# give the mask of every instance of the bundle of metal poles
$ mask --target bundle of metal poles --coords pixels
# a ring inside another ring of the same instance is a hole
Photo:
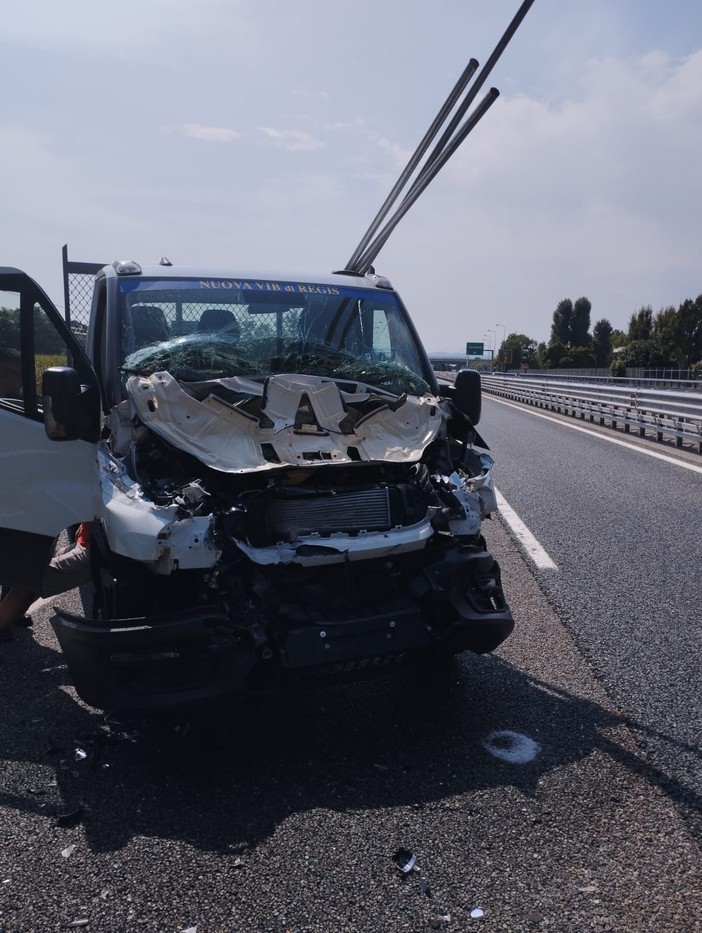
[[[471,84],[471,80],[479,67],[478,61],[472,58],[456,83],[363,237],[342,271],[362,275],[366,273],[398,223],[462,143],[499,96],[499,91],[492,87],[472,112],[468,111],[493,68],[535,0],[524,0],[490,57]],[[404,189],[406,192],[395,212],[389,216],[391,209]],[[445,127],[433,149],[426,155],[432,143],[442,127]]]

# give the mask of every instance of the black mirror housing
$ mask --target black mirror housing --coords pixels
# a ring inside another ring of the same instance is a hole
[[[79,373],[71,367],[59,366],[46,369],[42,377],[42,388],[44,423],[47,436],[52,440],[60,441],[81,439],[95,442],[99,436],[99,405],[94,390],[81,384]]]
[[[475,426],[479,423],[481,415],[482,396],[480,372],[473,369],[461,369],[456,376],[454,387],[453,398],[454,403],[459,410],[470,419],[471,423]]]

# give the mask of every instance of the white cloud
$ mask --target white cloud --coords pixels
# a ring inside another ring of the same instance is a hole
[[[325,102],[329,100],[329,95],[327,91],[322,90],[312,91],[300,89],[293,91],[293,96],[301,99],[317,101],[323,101]]]
[[[325,147],[325,143],[315,139],[308,132],[296,130],[279,130],[269,127],[262,126],[258,129],[264,137],[273,144],[281,148],[289,150],[312,150]]]
[[[404,168],[412,155],[412,151],[404,147],[397,143],[387,139],[382,138],[377,141],[378,148],[385,154],[389,156],[393,165],[400,169]]]
[[[179,131],[185,136],[209,142],[226,143],[232,142],[241,138],[241,133],[225,127],[207,126],[195,123],[190,123],[179,126]]]

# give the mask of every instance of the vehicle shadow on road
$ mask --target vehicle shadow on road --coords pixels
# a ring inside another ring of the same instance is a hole
[[[549,773],[599,752],[613,758],[652,784],[663,786],[662,777],[641,758],[616,713],[528,676],[498,656],[461,657],[440,678],[421,680],[411,676],[351,686],[329,687],[292,696],[246,699],[179,722],[114,723],[79,703],[66,685],[66,672],[60,654],[27,638],[2,655],[4,719],[1,727],[4,769],[8,777],[0,797],[3,806],[37,812],[54,821],[72,814],[83,823],[87,843],[95,852],[119,850],[135,836],[179,839],[203,850],[226,853],[241,851],[270,837],[287,817],[317,810],[347,811],[392,807],[421,808],[484,789],[511,786],[530,798],[538,793],[539,783]],[[536,742],[534,759],[517,764],[498,759],[484,746],[490,734],[505,730],[523,735]],[[667,786],[667,793],[699,808],[686,790]],[[57,784],[51,792],[36,786],[39,775],[50,775]]]

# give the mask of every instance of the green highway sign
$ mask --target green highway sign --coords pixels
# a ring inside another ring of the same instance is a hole
[[[484,343],[480,342],[468,342],[466,345],[466,355],[482,355],[484,351]]]

